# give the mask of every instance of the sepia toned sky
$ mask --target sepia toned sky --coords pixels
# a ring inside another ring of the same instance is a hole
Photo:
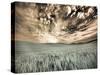
[[[36,3],[32,3],[16,2],[15,5],[15,30],[16,40],[24,40],[31,41],[37,43],[65,43],[69,44],[74,43],[82,43],[89,42],[95,40],[96,40],[97,30],[97,7],[93,6],[87,6],[71,5],[53,4],[46,4]]]

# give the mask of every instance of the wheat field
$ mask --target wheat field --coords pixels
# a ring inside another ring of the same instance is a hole
[[[38,43],[36,44],[28,42],[22,41],[16,41],[16,48],[15,53],[16,51],[15,58],[15,72],[17,73],[34,72],[39,72],[56,71],[72,70],[83,69],[88,69],[97,68],[97,50],[96,43],[97,45],[96,41],[84,44],[73,44],[69,45],[63,44],[54,44],[50,43],[46,44],[38,44]]]

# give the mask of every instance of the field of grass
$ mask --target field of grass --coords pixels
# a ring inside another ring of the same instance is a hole
[[[15,53],[16,51],[15,58],[15,71],[16,73],[33,72],[38,72],[55,71],[71,70],[84,69],[88,69],[97,68],[97,46],[96,41],[84,44],[73,44],[69,45],[63,44],[36,44],[28,42],[16,41],[16,48]]]

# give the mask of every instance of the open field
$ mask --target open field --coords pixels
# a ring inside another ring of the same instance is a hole
[[[73,44],[69,45],[63,44],[55,44],[49,43],[41,44],[37,43],[37,44],[32,43],[23,41],[16,41],[16,48],[15,53],[16,51],[15,58],[15,71],[16,73],[31,72],[40,72],[51,71],[68,70],[84,69],[88,69],[97,68],[97,42],[95,41],[89,43],[81,44]]]
[[[12,72],[20,73],[35,72],[59,71],[69,70],[88,69],[92,69],[97,68],[97,20],[98,22],[97,7],[95,6],[86,6],[59,4],[38,3],[27,2],[15,2],[14,4],[14,8],[11,9],[11,20],[12,22],[11,31],[12,37],[11,35],[12,44],[11,42],[12,47],[11,54],[11,59],[12,66],[11,64]]]

